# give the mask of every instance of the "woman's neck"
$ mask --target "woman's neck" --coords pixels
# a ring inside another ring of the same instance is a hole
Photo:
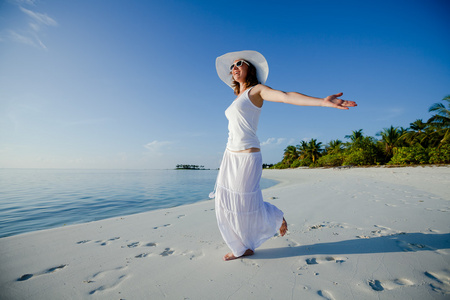
[[[247,86],[246,83],[240,83],[239,94],[240,95],[247,89],[249,88]]]

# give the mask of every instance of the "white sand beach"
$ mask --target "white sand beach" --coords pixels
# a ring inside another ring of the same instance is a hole
[[[194,204],[94,222],[35,232],[0,239],[0,299],[336,299],[450,299],[450,167],[406,167],[398,168],[305,169],[265,170],[264,177],[279,180],[280,184],[263,191],[264,198],[284,211],[289,230],[285,237],[275,236],[256,250],[255,256],[224,262],[221,257],[229,251],[221,237],[216,224],[213,200]]]

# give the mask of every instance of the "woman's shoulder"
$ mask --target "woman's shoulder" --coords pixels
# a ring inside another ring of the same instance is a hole
[[[254,86],[253,86],[251,90],[249,92],[249,96],[252,97],[262,97],[261,95],[263,91],[267,90],[271,90],[271,88],[263,84],[258,84]]]
[[[254,86],[253,86],[249,92],[249,98],[253,104],[259,108],[261,108],[263,104],[263,100],[261,96],[261,91],[268,87],[262,84],[258,84]]]
[[[265,85],[261,84],[256,84],[258,85],[253,86],[249,92],[252,95],[260,94],[262,90],[266,89],[264,88],[269,88]]]

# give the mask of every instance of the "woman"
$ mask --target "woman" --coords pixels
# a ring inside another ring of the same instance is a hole
[[[218,226],[223,238],[231,251],[222,258],[226,261],[245,256],[253,255],[256,248],[279,231],[283,237],[287,230],[287,224],[283,216],[283,212],[273,205],[264,201],[259,185],[262,172],[262,159],[259,142],[256,133],[260,113],[264,100],[285,103],[302,106],[322,106],[343,109],[356,106],[355,102],[338,99],[343,93],[332,95],[322,99],[311,97],[295,92],[287,93],[272,89],[264,84],[268,75],[268,65],[266,59],[259,53],[255,51],[240,51],[228,53],[216,59],[216,69],[221,80],[234,89],[234,93],[237,97],[224,113],[229,121],[229,136],[226,150],[220,168],[216,184],[215,195],[215,204]]]

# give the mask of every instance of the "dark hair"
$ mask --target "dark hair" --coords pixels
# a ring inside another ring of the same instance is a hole
[[[251,63],[247,61],[245,62],[248,62],[248,69],[245,83],[247,88],[250,87],[254,86],[260,83],[257,78],[257,73],[256,69]],[[234,90],[234,92],[237,96],[240,92],[240,84],[232,78],[232,87]]]

